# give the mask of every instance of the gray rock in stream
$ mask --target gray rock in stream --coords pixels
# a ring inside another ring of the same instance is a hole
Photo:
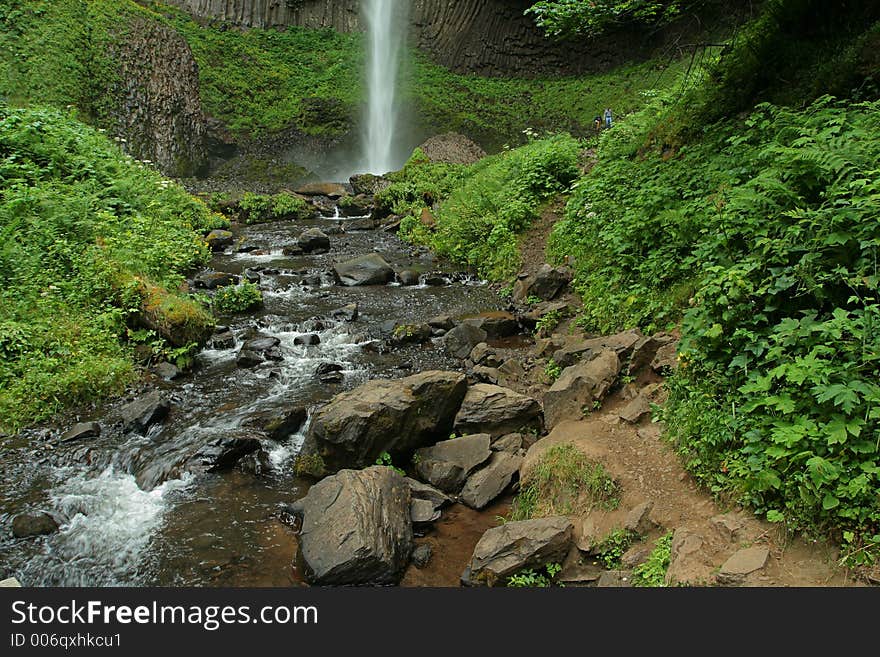
[[[304,253],[309,254],[316,254],[325,253],[330,250],[330,237],[318,228],[312,228],[303,232],[299,237],[296,244],[301,248]]]
[[[373,464],[384,451],[396,458],[451,434],[453,420],[467,389],[465,375],[456,372],[429,371],[397,380],[376,379],[336,396],[314,414],[300,456],[322,464],[324,473],[331,473],[346,468],[361,468]]]
[[[361,470],[344,470],[313,485],[306,496],[293,504],[292,511],[303,519],[299,539],[299,554],[307,581],[312,584],[333,585],[398,584],[403,575],[413,550],[410,489],[402,476],[390,467],[374,466]]]
[[[456,358],[462,359],[466,359],[477,345],[486,341],[488,336],[485,330],[471,324],[463,323],[448,331],[443,338],[443,343],[448,353]]]
[[[59,439],[63,442],[71,442],[94,437],[100,436],[101,428],[99,422],[86,422],[82,423],[78,423],[62,435]]]
[[[261,441],[255,438],[238,436],[230,436],[216,439],[201,448],[191,459],[191,465],[204,468],[209,472],[231,469],[244,457],[261,449]]]
[[[164,420],[167,416],[171,407],[169,402],[156,390],[126,406],[121,410],[124,432],[128,433],[134,431],[145,434],[149,427]]]
[[[55,533],[58,529],[59,525],[52,516],[44,512],[38,513],[26,513],[15,516],[12,521],[12,532],[14,537],[19,538],[24,538]]]
[[[394,271],[388,263],[379,254],[371,253],[342,263],[338,263],[333,266],[333,274],[338,284],[348,287],[374,285],[384,285],[394,280]]]

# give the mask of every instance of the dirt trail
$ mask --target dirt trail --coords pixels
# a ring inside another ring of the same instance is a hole
[[[620,486],[620,504],[615,511],[595,511],[586,516],[571,516],[581,546],[625,526],[631,511],[647,503],[649,509],[642,519],[641,540],[630,548],[623,560],[631,566],[643,560],[657,539],[673,531],[671,564],[667,576],[667,585],[777,587],[823,587],[862,586],[866,583],[838,565],[836,547],[786,534],[784,528],[761,520],[739,507],[724,508],[687,473],[671,445],[662,437],[662,427],[647,414],[634,424],[621,418],[621,411],[640,394],[657,404],[666,401],[662,378],[647,367],[633,382],[617,386],[598,408],[582,420],[561,422],[531,449],[521,472],[525,472],[541,453],[558,444],[571,444],[602,465]],[[483,531],[501,523],[499,516],[509,516],[511,497],[496,502],[492,508],[478,514],[456,504],[421,542],[430,542],[436,561],[423,571],[411,567],[402,585],[454,586]],[[543,372],[548,359],[533,343],[516,349],[496,345],[501,360],[515,358],[523,365],[523,374],[498,383],[540,399],[552,383]],[[547,206],[538,221],[520,242],[525,273],[533,273],[546,260],[546,241],[565,205],[559,198]],[[600,568],[595,558],[573,549],[568,565],[581,574],[583,585],[595,585]],[[579,333],[567,318],[553,332],[559,337]],[[570,291],[561,299],[577,307],[581,303],[575,294]]]

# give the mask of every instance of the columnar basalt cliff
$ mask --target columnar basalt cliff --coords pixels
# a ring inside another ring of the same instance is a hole
[[[176,31],[157,22],[136,19],[132,23],[129,36],[114,45],[114,58],[118,63],[118,76],[111,93],[115,101],[112,119],[116,132],[126,139],[126,150],[136,157],[151,161],[167,175],[187,177],[200,173],[207,164],[206,141],[207,125],[200,98],[198,68],[188,44]]]
[[[638,46],[630,39],[611,39],[596,42],[559,44],[548,40],[530,18],[522,12],[533,3],[528,0],[457,0],[453,2],[440,2],[436,0],[412,0],[410,14],[413,42],[439,63],[455,71],[491,75],[538,75],[544,73],[570,73],[602,70],[621,62],[624,49],[630,59],[638,56]],[[217,20],[245,27],[271,28],[295,25],[312,28],[331,28],[344,32],[361,30],[360,0],[167,0],[201,19]]]

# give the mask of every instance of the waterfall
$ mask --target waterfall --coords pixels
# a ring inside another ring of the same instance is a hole
[[[397,85],[406,29],[405,13],[408,0],[364,0],[363,9],[368,35],[367,68],[367,88],[369,97],[364,138],[365,172],[381,174],[398,168],[403,163],[395,148],[395,140],[400,117]]]

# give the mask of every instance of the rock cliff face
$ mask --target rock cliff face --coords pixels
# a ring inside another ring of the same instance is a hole
[[[167,175],[185,177],[200,173],[207,164],[206,141],[207,125],[200,101],[198,68],[187,42],[172,29],[155,22],[135,18],[126,37],[116,42],[113,54],[118,64],[118,76],[111,93],[113,99],[112,122],[117,133],[126,139],[126,150],[137,158],[151,161]]]
[[[604,69],[621,61],[624,50],[619,39],[602,42],[559,44],[548,41],[530,18],[523,15],[524,10],[533,3],[528,0],[457,0],[453,2],[434,0],[412,0],[409,14],[413,41],[439,63],[455,71],[491,75],[537,75],[548,72],[569,73]],[[344,32],[361,30],[360,0],[166,0],[199,18],[218,20],[241,26],[266,28],[294,25],[313,28],[329,27]],[[631,58],[636,54],[631,40],[625,40],[626,54]]]

